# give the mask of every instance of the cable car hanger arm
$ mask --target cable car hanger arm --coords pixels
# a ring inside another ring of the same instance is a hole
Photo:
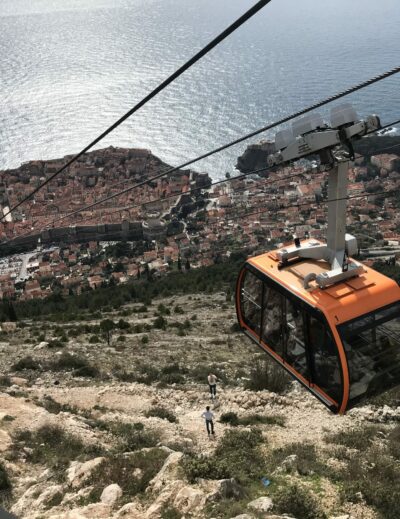
[[[312,272],[304,278],[304,287],[309,289],[309,283],[315,280],[321,289],[336,283],[362,274],[364,270],[363,265],[347,257],[358,252],[357,241],[355,237],[346,233],[347,175],[350,161],[355,158],[351,139],[357,139],[381,127],[379,118],[374,115],[370,116],[365,120],[357,120],[357,115],[351,105],[343,105],[332,110],[331,116],[332,122],[331,127],[323,123],[322,119],[318,114],[313,114],[298,121],[292,125],[292,131],[286,130],[276,133],[275,146],[278,151],[268,157],[268,166],[282,165],[312,155],[319,155],[322,164],[329,172],[328,195],[328,217],[327,243],[323,244],[315,240],[301,243],[299,239],[295,239],[294,245],[281,249],[277,253],[281,266],[285,266],[289,260],[296,258],[323,260],[330,264],[330,270],[317,274]]]

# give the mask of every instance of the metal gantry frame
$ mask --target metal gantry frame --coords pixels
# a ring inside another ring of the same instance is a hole
[[[351,141],[379,128],[380,122],[377,116],[370,116],[364,121],[357,120],[357,115],[351,105],[347,104],[333,109],[331,116],[332,122],[331,126],[324,124],[321,117],[315,114],[302,119],[293,124],[293,130],[284,130],[276,135],[275,146],[280,151],[268,157],[269,166],[279,165],[312,155],[319,155],[322,167],[328,170],[329,174],[328,185],[328,215],[327,244],[314,240],[303,242],[296,238],[294,244],[277,251],[277,255],[282,265],[287,264],[292,258],[300,258],[327,261],[330,265],[330,270],[316,274],[312,272],[306,275],[304,279],[304,287],[308,288],[310,282],[315,280],[320,288],[324,288],[335,283],[363,274],[364,269],[361,263],[348,257],[358,252],[357,241],[355,237],[346,233],[346,221],[348,170],[354,155]]]

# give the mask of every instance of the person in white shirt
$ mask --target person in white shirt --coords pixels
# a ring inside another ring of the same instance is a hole
[[[208,435],[208,436],[213,435],[214,435],[214,422],[213,424],[214,414],[210,411],[210,407],[206,405],[206,409],[207,410],[202,413],[201,417],[205,419],[206,427]]]
[[[216,397],[216,386],[217,378],[214,374],[210,373],[209,373],[208,377],[208,381],[211,398],[211,399],[215,399]]]

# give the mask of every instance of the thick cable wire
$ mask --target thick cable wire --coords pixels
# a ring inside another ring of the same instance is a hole
[[[84,208],[73,211],[54,220],[51,225],[52,226],[61,221],[98,205],[108,200],[133,189],[139,186],[135,186],[128,189],[95,202],[89,206],[85,206]],[[234,177],[211,183],[210,187],[237,179],[241,179],[248,175],[269,171],[273,168],[265,167]],[[128,207],[132,209],[140,206],[153,203],[167,199],[172,198],[177,195],[172,195],[167,197],[158,199],[144,203],[138,203]],[[378,129],[368,132],[367,136],[390,127],[396,124],[400,123],[400,118]],[[155,179],[155,176],[150,179],[143,182],[139,185],[143,185]],[[168,171],[159,174],[162,176],[168,173]],[[172,168],[174,171],[179,168]],[[124,208],[120,210],[128,210]],[[114,212],[118,212],[117,208]],[[358,157],[365,156],[361,155]]]
[[[46,185],[59,175],[80,158],[81,156],[92,148],[105,137],[114,130],[143,106],[163,90],[208,53],[231,34],[268,4],[272,0],[259,0],[255,5],[246,12],[227,28],[191,58],[133,107],[77,154],[64,165],[30,193],[29,195],[19,202],[0,218],[0,221],[32,197]]]
[[[174,198],[179,199],[181,196],[193,194],[198,191],[207,190],[214,186],[219,185],[237,180],[242,180],[248,176],[270,171],[271,167],[264,167],[229,178],[213,182],[206,188],[200,186],[192,189],[185,193],[174,194],[161,198],[115,209],[107,213],[106,217],[128,210],[130,210]],[[289,180],[307,174],[304,170],[276,179],[266,179],[254,185],[234,190],[236,192],[257,187],[275,183],[275,182]],[[357,154],[355,158],[360,158],[392,149],[400,147],[400,143],[396,145],[380,148],[371,152],[367,152],[364,154]],[[52,228],[58,219],[44,227],[39,231],[34,230],[19,236],[18,238],[24,238],[36,234],[40,234],[44,231]],[[368,138],[368,136],[400,123],[400,118],[387,124],[378,129],[368,132],[364,138]],[[90,217],[85,219],[86,222],[99,217],[96,213]],[[2,242],[0,245],[6,245],[12,242],[15,238]],[[188,206],[192,203],[187,204],[181,204],[180,207]],[[68,213],[65,218],[72,215]]]
[[[102,203],[129,192],[135,189],[166,176],[191,165],[199,161],[247,140],[264,132],[283,124],[323,106],[380,81],[400,72],[400,66],[388,71],[356,85],[305,108],[259,129],[231,142],[177,166],[173,167],[139,183],[113,194],[93,203],[76,210],[60,218],[56,221],[60,221],[68,217],[78,213],[92,208]],[[15,207],[9,211],[10,213]]]

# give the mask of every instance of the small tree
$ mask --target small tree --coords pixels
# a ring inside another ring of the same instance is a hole
[[[114,330],[115,326],[114,322],[110,319],[105,319],[100,322],[100,329],[103,336],[107,341],[108,345],[110,345],[113,330]]]

